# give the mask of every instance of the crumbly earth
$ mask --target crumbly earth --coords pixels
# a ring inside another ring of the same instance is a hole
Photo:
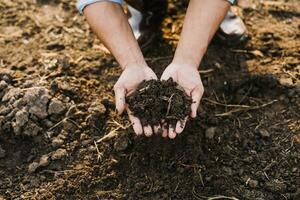
[[[27,119],[34,120],[40,131],[29,136],[21,130],[0,131],[0,199],[123,199],[129,200],[184,199],[188,200],[216,198],[250,200],[257,199],[274,200],[299,199],[300,191],[300,84],[300,59],[299,50],[300,4],[299,0],[274,1],[240,1],[241,7],[235,9],[245,21],[251,38],[245,46],[228,47],[215,41],[211,44],[199,69],[205,89],[205,93],[196,119],[187,123],[185,131],[172,141],[160,137],[144,138],[135,136],[126,115],[120,117],[115,113],[113,87],[121,72],[112,56],[108,55],[105,49],[89,28],[84,19],[75,9],[75,1],[59,0],[52,1],[40,0],[25,0],[21,1],[4,0],[0,2],[0,89],[1,105],[13,105],[1,99],[10,91],[15,94],[23,94],[25,88],[42,87],[41,95],[37,99],[43,106],[34,109]],[[167,17],[164,21],[161,34],[144,55],[149,64],[159,76],[170,62],[178,40],[184,17],[187,1],[175,0],[169,4]],[[23,105],[18,115],[0,114],[6,125],[12,118],[12,123],[20,122],[18,127],[24,128],[21,121],[31,107],[29,102]],[[63,112],[51,117],[48,109],[53,98],[52,108],[59,108],[60,101],[67,107]],[[53,126],[43,126],[45,118],[52,122]],[[17,95],[16,99],[24,100],[24,96]],[[50,99],[44,104],[43,98]]]
[[[177,121],[181,121],[185,119],[186,116],[189,116],[191,109],[190,109],[192,101],[191,97],[186,94],[183,89],[179,87],[177,83],[170,79],[166,81],[154,80],[145,81],[140,84],[135,92],[134,92],[127,97],[126,100],[133,115],[139,118],[143,126],[150,125],[150,126],[159,125],[163,121],[168,124],[175,126]]]

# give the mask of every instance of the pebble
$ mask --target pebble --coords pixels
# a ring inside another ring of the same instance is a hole
[[[3,80],[1,81],[0,82],[0,90],[3,90],[8,87],[8,84]]]
[[[283,77],[279,79],[279,83],[284,86],[290,87],[294,85],[292,84],[294,84],[292,79],[291,78],[287,78]]]
[[[58,160],[66,156],[67,154],[67,153],[66,149],[60,149],[62,148],[58,149],[52,154],[52,157],[51,155],[52,160]]]
[[[2,148],[0,145],[0,158],[4,158],[6,154],[6,151],[3,149]]]
[[[98,114],[104,114],[106,111],[106,109],[104,105],[100,102],[94,102],[94,104],[93,102],[89,108],[88,107],[88,112]]]
[[[62,102],[55,98],[53,98],[53,100],[52,98],[48,108],[48,112],[50,115],[53,114],[61,114],[66,108],[64,104]]]
[[[52,141],[52,145],[54,148],[59,147],[64,143],[64,140],[61,139],[56,137],[56,139],[55,137]]]
[[[269,138],[270,137],[270,133],[265,129],[259,129],[258,131],[261,137],[265,138]]]
[[[205,132],[205,137],[208,139],[213,139],[216,132],[216,127],[212,127],[208,128]]]
[[[248,185],[252,188],[256,188],[258,185],[258,181],[256,180],[251,180],[253,179],[249,180]]]
[[[50,164],[50,160],[48,155],[44,155],[40,158],[39,165],[44,167],[49,165]]]
[[[40,166],[39,163],[35,162],[31,163],[28,167],[28,172],[30,173],[34,173],[39,166]]]
[[[84,140],[89,139],[89,136],[87,134],[83,133],[80,135],[80,140]]]

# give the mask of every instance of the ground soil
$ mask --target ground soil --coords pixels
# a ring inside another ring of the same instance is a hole
[[[145,138],[135,136],[126,116],[118,116],[114,109],[113,86],[121,72],[116,62],[90,30],[83,17],[79,15],[75,8],[75,1],[58,0],[52,1],[38,0],[25,0],[21,1],[3,0],[0,3],[0,126],[0,199],[183,199],[247,199],[274,200],[299,199],[300,191],[300,67],[300,34],[300,4],[299,0],[273,1],[241,1],[240,8],[234,8],[245,21],[250,37],[249,42],[244,46],[230,47],[213,40],[199,69],[206,90],[199,109],[197,119],[188,122],[185,131],[173,140],[164,139],[160,137]],[[161,33],[145,54],[147,62],[159,76],[171,60],[181,29],[187,2],[178,0],[170,2]],[[32,104],[24,98],[26,91],[35,91],[40,87],[42,92],[28,94],[39,106],[32,108]],[[28,130],[24,135],[23,129]],[[22,92],[18,95],[19,88]]]
[[[132,112],[134,116],[138,117],[140,119],[143,126],[147,126],[148,125],[153,126],[161,124],[162,121],[175,127],[177,121],[183,121],[186,117],[190,115],[191,109],[192,100],[179,85],[171,78],[167,81],[153,80],[145,81],[141,83],[138,87],[136,91],[131,94],[126,98],[129,108]]]

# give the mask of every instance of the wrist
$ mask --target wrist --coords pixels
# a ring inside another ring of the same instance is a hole
[[[121,65],[122,70],[123,70],[131,68],[144,68],[149,66],[145,63],[147,62],[129,62],[131,63],[127,63],[123,65]]]
[[[174,59],[173,59],[171,64],[177,66],[179,66],[185,68],[191,68],[198,69],[199,65],[197,62],[192,62],[191,60],[182,58],[178,58],[174,57]]]

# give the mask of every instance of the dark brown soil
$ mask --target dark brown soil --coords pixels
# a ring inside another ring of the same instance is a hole
[[[238,199],[243,200],[298,200],[300,195],[300,58],[299,50],[300,0],[270,1],[240,0],[241,7],[235,9],[245,21],[251,38],[245,46],[228,47],[215,41],[211,44],[199,69],[205,89],[205,93],[198,111],[198,117],[187,125],[184,132],[174,140],[164,140],[160,137],[143,138],[135,136],[126,115],[118,116],[114,110],[113,86],[121,72],[115,60],[109,55],[87,25],[83,17],[79,15],[75,8],[75,1],[63,0],[48,1],[44,0],[35,1],[31,0],[0,0],[0,189],[0,199],[10,200],[33,199],[56,199],[63,200],[77,199],[172,200]],[[144,54],[148,63],[159,76],[171,60],[179,37],[187,2],[182,0],[169,1],[168,12],[163,24],[161,37]],[[40,102],[34,110],[30,101],[25,100],[25,94],[31,90],[38,93],[29,99]],[[15,129],[11,129],[13,122]]]
[[[134,116],[138,117],[141,121],[142,125],[152,125],[150,126],[159,125],[163,121],[168,124],[175,126],[177,121],[181,121],[190,114],[191,110],[190,108],[192,101],[191,97],[189,97],[179,85],[170,78],[170,79],[166,81],[154,80],[145,81],[141,83],[138,87],[136,91],[129,95],[126,99],[130,109],[133,113]]]

